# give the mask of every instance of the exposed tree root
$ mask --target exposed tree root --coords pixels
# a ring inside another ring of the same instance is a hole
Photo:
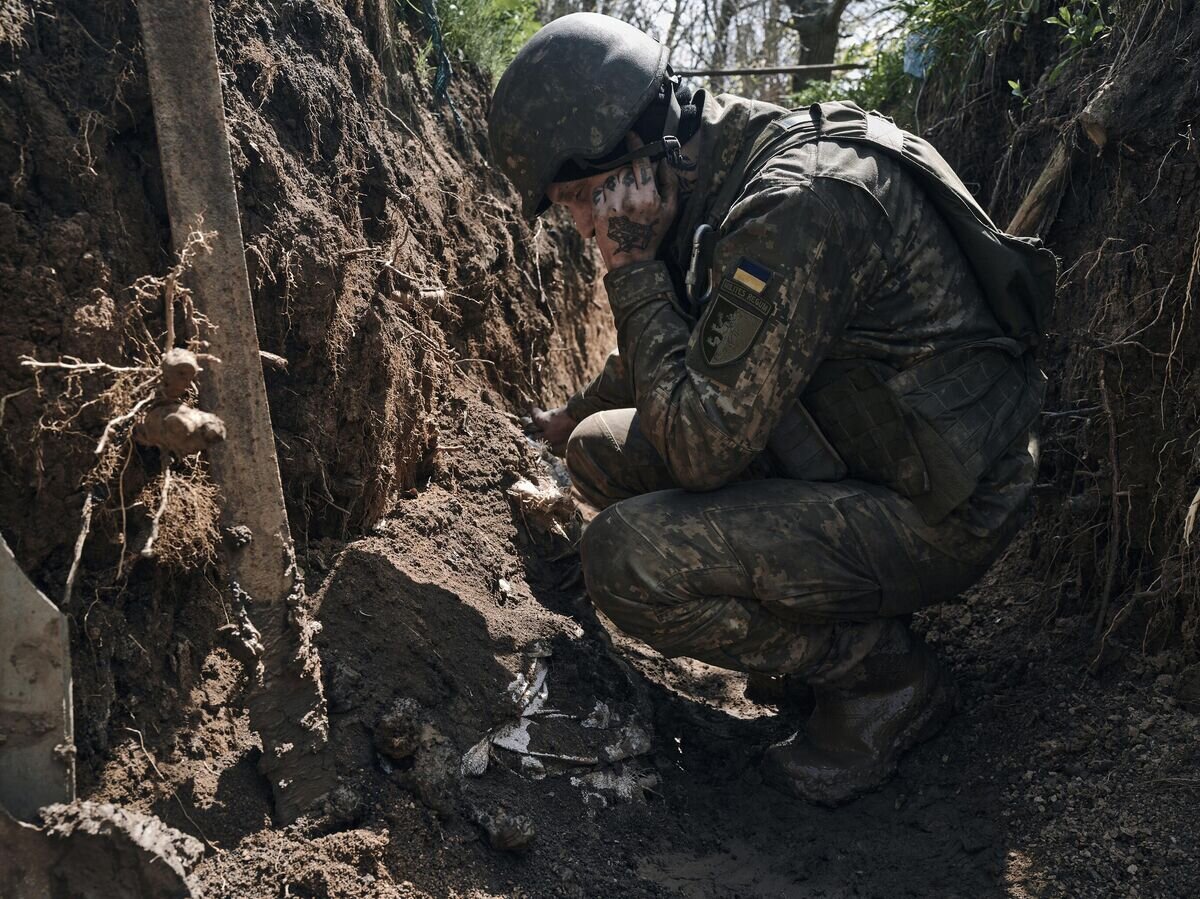
[[[83,565],[83,555],[98,508],[115,511],[121,523],[118,542],[129,544],[127,530],[132,510],[151,510],[148,537],[139,554],[182,570],[212,562],[218,542],[216,490],[197,454],[225,436],[224,422],[181,401],[195,394],[201,360],[219,362],[204,352],[207,321],[197,311],[181,280],[197,252],[207,249],[207,234],[192,232],[176,264],[162,277],[144,276],[130,287],[136,301],[125,328],[127,362],[87,361],[71,356],[49,361],[22,356],[21,365],[33,374],[36,392],[45,400],[38,433],[70,436],[88,428],[98,415],[103,423],[93,451],[95,462],[82,481],[85,494],[80,527],[63,593],[63,606],[69,605]],[[124,477],[134,453],[132,441],[161,448],[162,470],[132,506],[125,504]],[[160,301],[166,320],[166,338],[161,348],[147,325]],[[174,346],[177,311],[182,311],[188,348]],[[124,569],[124,553],[117,564],[117,578]]]

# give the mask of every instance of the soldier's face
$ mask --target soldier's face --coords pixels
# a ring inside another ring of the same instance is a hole
[[[576,229],[585,240],[595,236],[594,209],[592,195],[594,187],[610,176],[612,172],[603,172],[591,177],[572,181],[551,184],[547,190],[547,198],[554,204],[564,207],[570,212]]]

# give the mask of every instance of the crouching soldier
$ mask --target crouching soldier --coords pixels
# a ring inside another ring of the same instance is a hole
[[[692,94],[675,82],[665,46],[616,19],[584,12],[547,25],[523,48],[497,85],[489,120],[493,151],[532,219],[554,203],[567,209],[584,238],[596,238],[619,343],[600,375],[563,407],[536,417],[545,438],[566,446],[566,461],[580,495],[602,511],[585,532],[581,550],[588,594],[617,626],[669,656],[686,656],[755,675],[790,675],[813,686],[816,707],[797,734],[765,754],[767,781],[798,796],[837,805],[886,781],[905,750],[934,733],[954,709],[954,689],[946,671],[908,626],[910,612],[951,599],[978,580],[1014,536],[1034,482],[1037,457],[1032,431],[1043,401],[1044,378],[1031,358],[1053,291],[1057,264],[1048,250],[998,231],[932,146],[849,103],[824,103],[796,112],[730,95]]]

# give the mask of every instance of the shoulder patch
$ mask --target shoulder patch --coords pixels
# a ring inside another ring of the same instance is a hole
[[[710,303],[701,326],[699,345],[705,361],[712,369],[735,363],[749,353],[774,310],[774,304],[761,295],[773,273],[760,266],[754,266],[754,270],[743,269],[748,260],[742,260],[732,276],[724,278]],[[753,279],[758,288],[746,283],[739,275]]]
[[[757,294],[762,294],[774,273],[758,263],[743,257],[739,262],[732,276],[735,281]]]

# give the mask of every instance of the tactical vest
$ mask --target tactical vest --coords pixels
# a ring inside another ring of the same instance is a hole
[[[744,184],[776,153],[813,141],[825,139],[863,143],[899,161],[948,223],[1004,336],[943,352],[900,372],[871,361],[828,360],[820,365],[798,401],[773,432],[768,447],[788,475],[816,479],[855,478],[881,484],[911,499],[927,523],[936,524],[971,497],[984,473],[1014,443],[1030,433],[1043,405],[1046,379],[1034,361],[1034,351],[1042,341],[1054,298],[1058,260],[1039,240],[1006,234],[992,222],[942,156],[928,142],[897,127],[891,120],[847,102],[828,102],[789,113],[771,122],[741,155],[705,217],[712,229],[720,225]]]

